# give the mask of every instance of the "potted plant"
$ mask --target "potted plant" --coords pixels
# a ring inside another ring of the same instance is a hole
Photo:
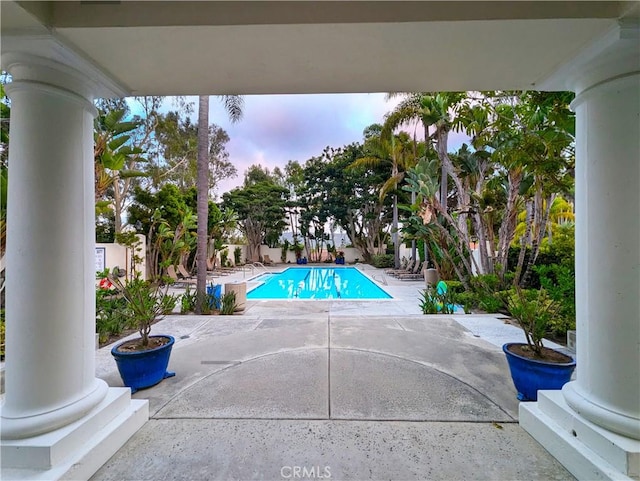
[[[291,250],[293,250],[295,254],[296,258],[296,263],[299,264],[303,264],[302,255],[302,253],[304,248],[302,244],[301,244],[296,240],[291,247]]]
[[[163,290],[156,284],[143,280],[138,275],[126,284],[118,277],[110,276],[110,280],[126,301],[126,311],[132,322],[138,329],[140,337],[132,340],[125,341],[115,346],[111,351],[114,357],[124,385],[130,387],[132,392],[155,385],[165,378],[175,376],[174,372],[167,371],[170,355],[175,339],[169,335],[150,335],[152,324],[163,317],[167,312],[171,312],[176,303],[176,298],[166,293],[168,286]]]
[[[506,296],[505,303],[511,317],[517,320],[524,332],[527,343],[508,343],[503,345],[503,350],[507,358],[512,378],[517,391],[517,398],[522,401],[537,401],[537,391],[559,389],[569,381],[576,365],[575,359],[556,350],[543,346],[543,338],[547,331],[549,323],[558,313],[560,306],[549,297],[545,289],[537,291],[526,291],[516,287],[514,291]]]

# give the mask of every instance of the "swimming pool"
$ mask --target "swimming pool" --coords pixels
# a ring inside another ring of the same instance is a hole
[[[262,283],[247,293],[247,299],[251,300],[262,299],[388,299],[392,297],[358,270],[352,267],[313,267],[303,268],[291,267],[280,273],[262,274],[252,280]]]

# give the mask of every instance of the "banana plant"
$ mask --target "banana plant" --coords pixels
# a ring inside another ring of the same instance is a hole
[[[101,111],[95,120],[94,131],[94,165],[96,209],[98,214],[104,213],[108,210],[113,210],[115,214],[115,233],[120,232],[122,227],[121,216],[124,205],[125,195],[131,178],[144,176],[145,174],[134,167],[140,162],[147,162],[141,155],[145,152],[135,144],[133,137],[134,132],[142,126],[143,122],[136,118],[132,120],[125,120],[127,115],[126,109],[116,109],[108,111]]]

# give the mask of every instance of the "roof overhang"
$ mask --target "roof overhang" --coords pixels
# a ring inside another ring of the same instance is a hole
[[[45,40],[67,50],[121,87],[114,92],[142,95],[314,93],[518,89],[538,88],[544,79],[544,89],[563,89],[561,82],[549,81],[560,68],[617,28],[620,18],[638,16],[638,2],[523,2],[497,1],[433,2],[305,1],[295,2],[242,1],[214,2],[168,1],[76,2],[13,2],[1,1],[3,50]]]

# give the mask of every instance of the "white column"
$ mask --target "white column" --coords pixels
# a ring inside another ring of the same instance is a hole
[[[577,378],[564,386],[562,391],[538,391],[538,403],[520,403],[519,423],[573,474],[579,479],[638,479],[640,473],[640,124],[640,29],[637,23],[621,23],[599,41],[585,49],[547,81],[547,89],[573,89],[577,94],[572,106],[576,114],[576,254]]]
[[[640,103],[640,72],[633,72],[626,75],[606,80],[578,94],[572,106],[576,113],[576,275],[577,353],[578,363],[577,380],[564,386],[563,392],[566,402],[578,413],[598,425],[616,433],[640,440]]]
[[[106,382],[95,378],[95,312],[93,150],[93,122],[95,111],[90,94],[91,83],[78,72],[43,59],[16,57],[6,61],[14,80],[6,89],[11,99],[10,164],[7,223],[6,339],[5,400],[1,413],[1,439],[19,439],[48,432],[76,421],[100,403],[108,392]]]

